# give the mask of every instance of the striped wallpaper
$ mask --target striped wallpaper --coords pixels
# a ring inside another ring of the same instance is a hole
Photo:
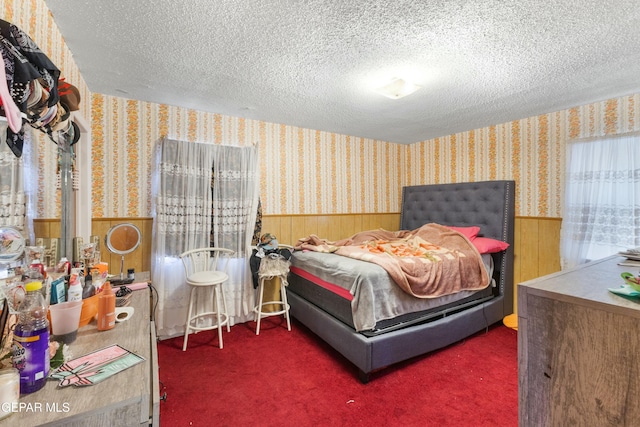
[[[286,213],[290,214],[352,212],[387,212],[397,210],[403,146],[369,139],[357,138],[325,132],[214,114],[102,95],[94,93],[92,100],[93,169],[93,217],[123,217],[148,216],[150,212],[151,176],[155,145],[165,135],[173,139],[196,142],[244,146],[258,144],[261,160],[261,191],[264,214]]]
[[[639,130],[639,94],[614,99],[447,136],[409,145],[404,145],[208,113],[93,94],[93,139],[94,158],[99,159],[94,166],[94,216],[148,216],[150,206],[150,173],[153,148],[162,135],[192,141],[238,145],[258,144],[261,157],[261,193],[264,214],[312,214],[396,212],[399,207],[401,186],[407,185],[500,179],[517,180],[517,214],[521,216],[561,217],[563,177],[566,140]]]
[[[90,105],[87,101],[90,93],[68,48],[54,21],[48,8],[43,0],[0,0],[0,9],[2,13],[2,19],[17,26],[31,37],[38,46],[52,61],[61,71],[61,76],[68,82],[78,87],[81,96],[80,111],[75,113],[85,117],[89,122],[91,115]],[[55,218],[60,216],[60,191],[56,189],[57,169],[57,146],[47,137],[39,131],[33,131],[34,139],[32,149],[37,160],[38,186],[41,190],[35,195],[36,205],[36,218]]]
[[[154,148],[162,136],[188,141],[237,145],[258,144],[261,158],[261,193],[264,214],[384,213],[399,211],[400,187],[407,185],[502,179],[515,179],[517,183],[517,216],[561,217],[565,143],[570,139],[636,131],[640,129],[640,94],[611,99],[560,111],[405,145],[214,114],[96,94],[91,96],[43,0],[0,0],[5,19],[16,24],[29,34],[60,68],[69,81],[80,88],[83,99],[81,114],[91,123],[92,143],[92,211],[94,217],[149,217],[151,206],[151,178]],[[55,189],[55,144],[41,137],[38,146],[40,195],[37,210],[38,218],[59,217],[59,193]]]
[[[516,213],[521,216],[544,217],[561,217],[566,142],[573,139],[616,134],[640,130],[639,93],[547,114],[532,117],[413,144],[408,147],[404,166],[406,180],[402,185],[411,185],[425,183],[439,183],[501,179],[514,179],[517,183]]]

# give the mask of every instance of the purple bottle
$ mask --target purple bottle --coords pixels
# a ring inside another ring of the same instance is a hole
[[[18,308],[18,322],[15,327],[12,351],[12,358],[13,366],[20,372],[20,393],[25,394],[34,392],[40,389],[45,385],[50,368],[49,351],[49,323],[47,319],[47,307],[41,291],[42,283],[37,281],[25,284],[26,294],[25,298]]]

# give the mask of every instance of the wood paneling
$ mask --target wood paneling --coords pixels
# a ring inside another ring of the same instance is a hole
[[[300,238],[313,234],[329,240],[337,240],[351,236],[356,232],[380,228],[391,230],[398,230],[400,218],[400,213],[385,213],[383,214],[346,214],[324,215],[275,215],[263,216],[262,231],[274,234],[280,243],[293,245]]]
[[[517,217],[515,222],[514,273],[514,283],[516,287],[514,294],[514,307],[517,307],[517,284],[529,280],[553,273],[561,270],[559,244],[560,236],[561,218]]]
[[[400,219],[400,213],[384,214],[319,215],[296,215],[290,216],[284,215],[264,216],[262,232],[269,232],[276,235],[280,243],[295,244],[298,239],[312,234],[331,240],[337,240],[351,236],[356,232],[380,228],[391,230],[398,230]],[[515,222],[514,251],[514,284],[560,271],[559,245],[561,218],[556,218],[517,217]],[[517,291],[514,295],[514,307],[516,307]]]
[[[40,237],[49,238],[59,238],[61,233],[61,227],[59,219],[37,219],[33,221],[34,233],[36,238]]]
[[[537,246],[539,251],[540,257],[538,264],[537,278],[538,277],[553,273],[561,270],[560,263],[560,246],[559,242],[560,238],[561,219],[536,219],[539,223],[539,234],[540,238]]]
[[[142,237],[142,241],[139,247],[133,252],[125,256],[124,263],[125,275],[127,269],[132,268],[137,272],[150,271],[151,267],[151,253],[152,231],[153,219],[148,217],[143,218],[96,218],[92,220],[92,227],[91,234],[99,237],[101,257],[102,261],[109,263],[109,274],[120,274],[121,255],[112,254],[105,246],[105,237],[111,227],[121,223],[132,223],[140,229]],[[36,238],[41,237],[46,238],[55,237],[60,238],[60,221],[56,219],[36,219],[34,222],[34,232]]]
[[[151,267],[151,240],[152,218],[100,218],[92,220],[92,235],[96,235],[100,237],[101,249],[101,260],[109,263],[109,272],[112,274],[119,274],[122,260],[122,256],[110,252],[105,245],[105,238],[110,228],[118,224],[125,223],[130,223],[138,227],[141,233],[141,243],[139,247],[131,253],[124,256],[124,274],[127,275],[127,270],[132,268],[137,272],[150,271]]]
[[[381,213],[377,214],[295,215],[265,215],[263,219],[262,232],[269,232],[276,235],[280,243],[294,245],[299,238],[314,234],[330,240],[337,240],[351,236],[357,232],[380,228],[395,230],[399,229],[400,213]],[[561,218],[517,217],[515,223],[514,272],[514,284],[546,275],[560,270],[559,245]],[[152,218],[98,218],[92,220],[92,234],[99,236],[102,247],[101,252],[102,259],[110,264],[110,273],[118,275],[120,266],[120,256],[112,254],[104,246],[104,238],[111,227],[122,222],[131,222],[140,228],[142,235],[142,244],[137,250],[125,257],[125,270],[132,267],[137,271],[150,271],[151,265]],[[35,237],[59,237],[60,225],[58,220],[34,220]]]

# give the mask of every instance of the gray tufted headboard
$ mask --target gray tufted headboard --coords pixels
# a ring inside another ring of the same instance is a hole
[[[505,312],[511,313],[513,302],[513,257],[515,206],[515,181],[505,180],[461,183],[409,186],[403,188],[400,229],[411,230],[430,222],[453,226],[480,226],[480,236],[494,238],[507,242],[511,245],[507,250],[494,255],[494,276],[500,292],[505,298]]]

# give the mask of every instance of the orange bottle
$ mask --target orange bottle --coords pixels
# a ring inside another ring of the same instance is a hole
[[[101,292],[98,297],[98,310],[97,327],[99,331],[110,330],[115,326],[115,305],[116,301],[114,293],[112,291],[110,283],[106,282],[103,286]]]

